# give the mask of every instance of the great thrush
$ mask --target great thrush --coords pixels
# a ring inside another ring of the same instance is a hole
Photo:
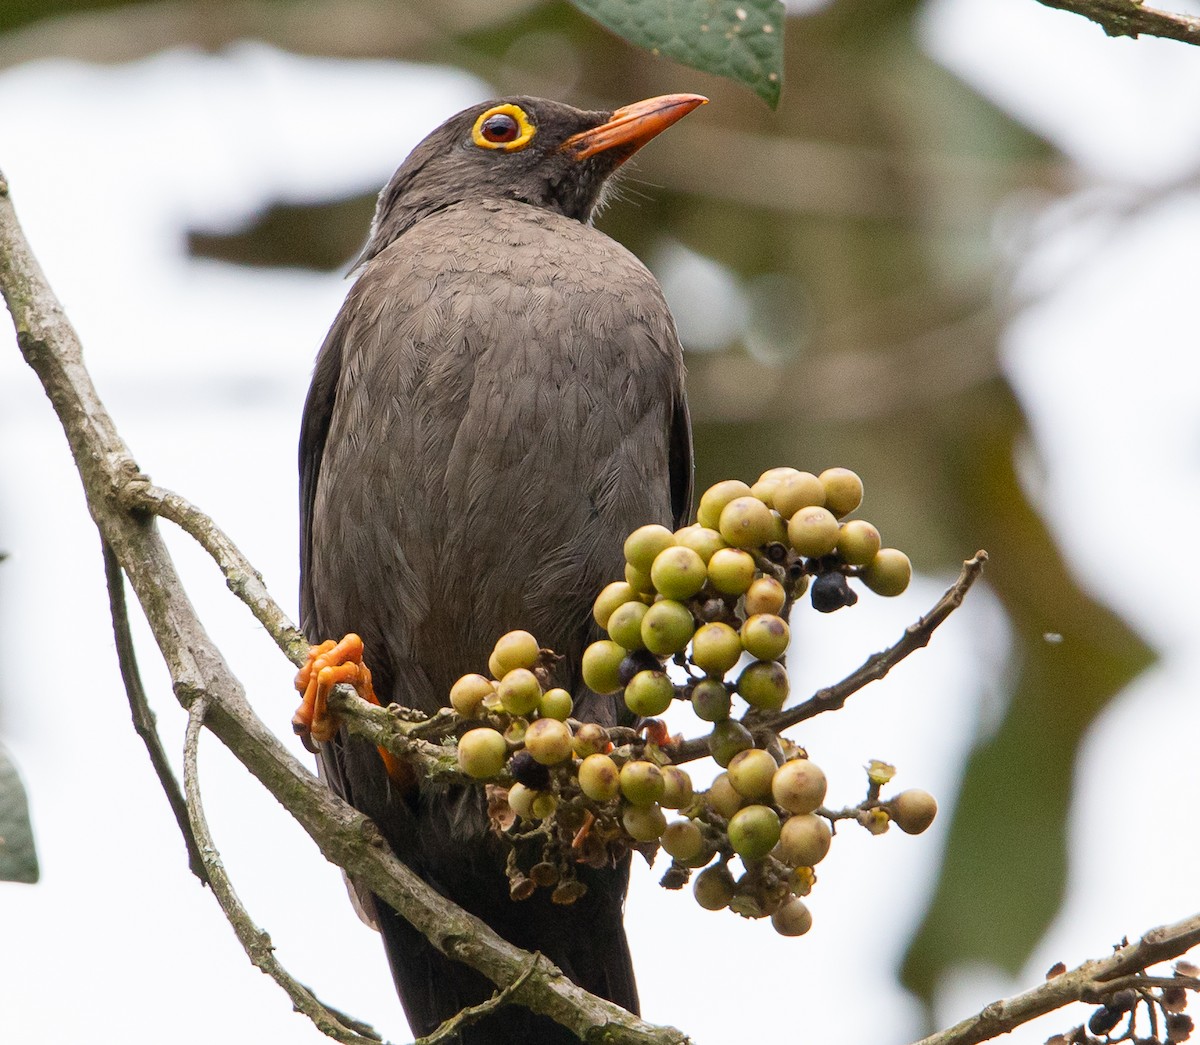
[[[705,100],[673,94],[612,111],[584,111],[543,99],[520,97],[478,105],[451,118],[415,148],[381,193],[360,273],[320,351],[303,416],[300,451],[303,630],[312,643],[352,631],[361,635],[379,699],[431,712],[443,706],[457,676],[482,669],[497,637],[521,627],[564,656],[560,682],[575,695],[575,717],[611,725],[618,721],[615,700],[589,692],[578,675],[581,652],[598,634],[589,609],[602,584],[621,576],[624,535],[645,522],[682,526],[691,504],[692,453],[680,343],[658,283],[634,256],[590,225],[615,170],[639,147]],[[411,786],[398,771],[389,775],[375,748],[340,731],[318,746],[322,772],[333,788],[376,822],[397,854],[433,887],[518,946],[544,954],[580,985],[637,1013],[638,999],[622,918],[630,862],[579,872],[588,892],[571,906],[553,905],[544,890],[520,903],[509,899],[503,844],[490,832],[480,788]],[[474,971],[446,959],[386,904],[360,896],[381,931],[397,989],[414,1033],[427,1035],[449,1016],[488,997],[494,987]],[[461,1031],[463,1045],[547,1044],[577,1040],[558,1024],[512,1005]]]

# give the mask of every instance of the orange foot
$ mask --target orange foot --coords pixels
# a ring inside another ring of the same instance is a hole
[[[339,727],[337,719],[328,709],[328,696],[333,687],[342,683],[351,684],[362,699],[381,707],[373,689],[370,670],[363,661],[364,643],[358,635],[350,633],[337,642],[330,640],[310,648],[307,662],[298,672],[295,682],[296,688],[302,695],[302,701],[292,719],[293,729],[308,750],[315,753],[317,743],[327,742],[335,736]],[[390,777],[397,780],[411,782],[411,770],[381,746],[378,750]]]
[[[672,743],[682,740],[681,736],[672,737],[665,723],[661,720],[652,718],[644,721],[641,727],[648,741],[660,747],[665,747]]]

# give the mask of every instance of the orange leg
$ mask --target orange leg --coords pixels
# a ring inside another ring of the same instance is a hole
[[[296,688],[302,695],[302,702],[293,717],[293,729],[302,739],[307,749],[316,752],[315,744],[330,741],[337,733],[340,724],[327,707],[328,696],[333,687],[342,683],[351,684],[362,699],[381,707],[373,688],[370,671],[363,661],[364,646],[360,636],[350,633],[337,642],[330,640],[310,648],[308,660],[298,673],[295,682]],[[378,750],[390,777],[408,784],[412,782],[412,770],[381,746]]]

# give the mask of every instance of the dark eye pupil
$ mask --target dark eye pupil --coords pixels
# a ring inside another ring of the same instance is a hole
[[[518,137],[520,129],[516,120],[510,115],[498,113],[485,120],[481,129],[483,137],[488,141],[500,143],[511,142]]]

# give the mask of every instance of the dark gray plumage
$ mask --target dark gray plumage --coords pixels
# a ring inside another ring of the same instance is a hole
[[[362,635],[379,698],[432,712],[446,703],[450,685],[463,672],[483,670],[496,637],[521,627],[566,656],[564,684],[576,695],[576,716],[614,724],[617,703],[586,691],[576,673],[582,649],[596,634],[589,607],[600,586],[621,575],[623,536],[643,523],[680,524],[689,510],[692,466],[681,349],[658,285],[638,259],[587,224],[613,168],[661,127],[611,146],[588,132],[613,125],[626,111],[589,113],[537,99],[511,99],[537,129],[527,148],[510,152],[478,146],[471,135],[480,114],[503,103],[491,102],[455,116],[417,147],[382,194],[364,266],[321,350],[305,409],[300,446],[303,628],[312,642],[354,631]],[[396,852],[431,884],[519,946],[541,951],[584,987],[637,1012],[637,994],[621,920],[629,863],[581,875],[589,892],[571,907],[552,906],[544,892],[519,904],[509,901],[502,846],[488,831],[480,791],[440,788],[405,794],[389,780],[374,748],[341,735],[320,750],[325,774],[337,791],[375,820]],[[378,903],[376,912],[399,992],[414,1032],[422,1035],[493,989],[480,976],[443,958],[393,912]],[[464,1031],[464,1045],[574,1041],[557,1025],[512,1006]]]

